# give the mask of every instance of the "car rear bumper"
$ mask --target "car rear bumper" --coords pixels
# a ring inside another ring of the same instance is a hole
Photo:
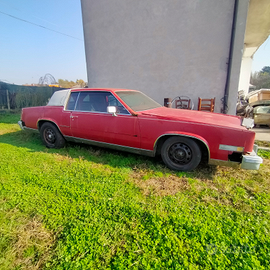
[[[21,121],[18,121],[18,124],[23,131],[25,128],[23,121],[19,120]]]

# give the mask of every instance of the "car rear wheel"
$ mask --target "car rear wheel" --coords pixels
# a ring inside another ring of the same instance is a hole
[[[161,156],[163,161],[170,169],[180,171],[190,171],[195,169],[199,164],[201,160],[201,152],[200,148],[196,142],[192,139],[184,137],[171,137],[165,141],[161,149]]]
[[[47,122],[42,125],[40,131],[41,138],[46,147],[51,148],[60,148],[64,147],[65,143],[65,139],[54,124]]]

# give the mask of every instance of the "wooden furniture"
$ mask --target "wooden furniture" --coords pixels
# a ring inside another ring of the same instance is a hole
[[[215,100],[215,98],[211,99],[206,99],[198,98],[198,110],[201,111],[205,111],[214,112]]]
[[[179,96],[175,98],[171,101],[171,106],[172,108],[181,109],[187,109],[192,110],[194,106],[194,104],[190,98],[186,96]]]
[[[262,89],[255,91],[251,92],[248,94],[249,98],[249,104],[254,107],[260,105],[266,106],[265,105],[269,106],[270,104],[270,89]]]

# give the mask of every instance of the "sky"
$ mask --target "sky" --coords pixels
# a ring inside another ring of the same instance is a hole
[[[270,66],[270,35],[267,40],[262,44],[256,52],[253,57],[252,72],[259,71],[265,66]]]
[[[78,79],[82,79],[87,82],[86,65],[80,0],[0,0],[0,80],[8,83],[21,84],[37,84],[40,78],[49,72],[56,80],[60,79],[76,81]]]
[[[83,37],[83,32],[81,8],[80,0],[0,0],[0,81],[17,84],[38,84],[40,77],[44,76],[48,73],[52,75],[56,80],[60,79],[76,81],[78,79],[87,80],[85,53]],[[270,66],[270,37],[258,50],[254,56],[252,71],[259,71],[265,66]]]

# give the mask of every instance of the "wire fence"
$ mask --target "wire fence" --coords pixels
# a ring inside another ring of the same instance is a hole
[[[4,110],[20,109],[24,107],[41,106],[46,105],[49,99],[55,91],[63,89],[58,87],[40,86],[25,86],[9,84],[0,82],[0,109]]]

